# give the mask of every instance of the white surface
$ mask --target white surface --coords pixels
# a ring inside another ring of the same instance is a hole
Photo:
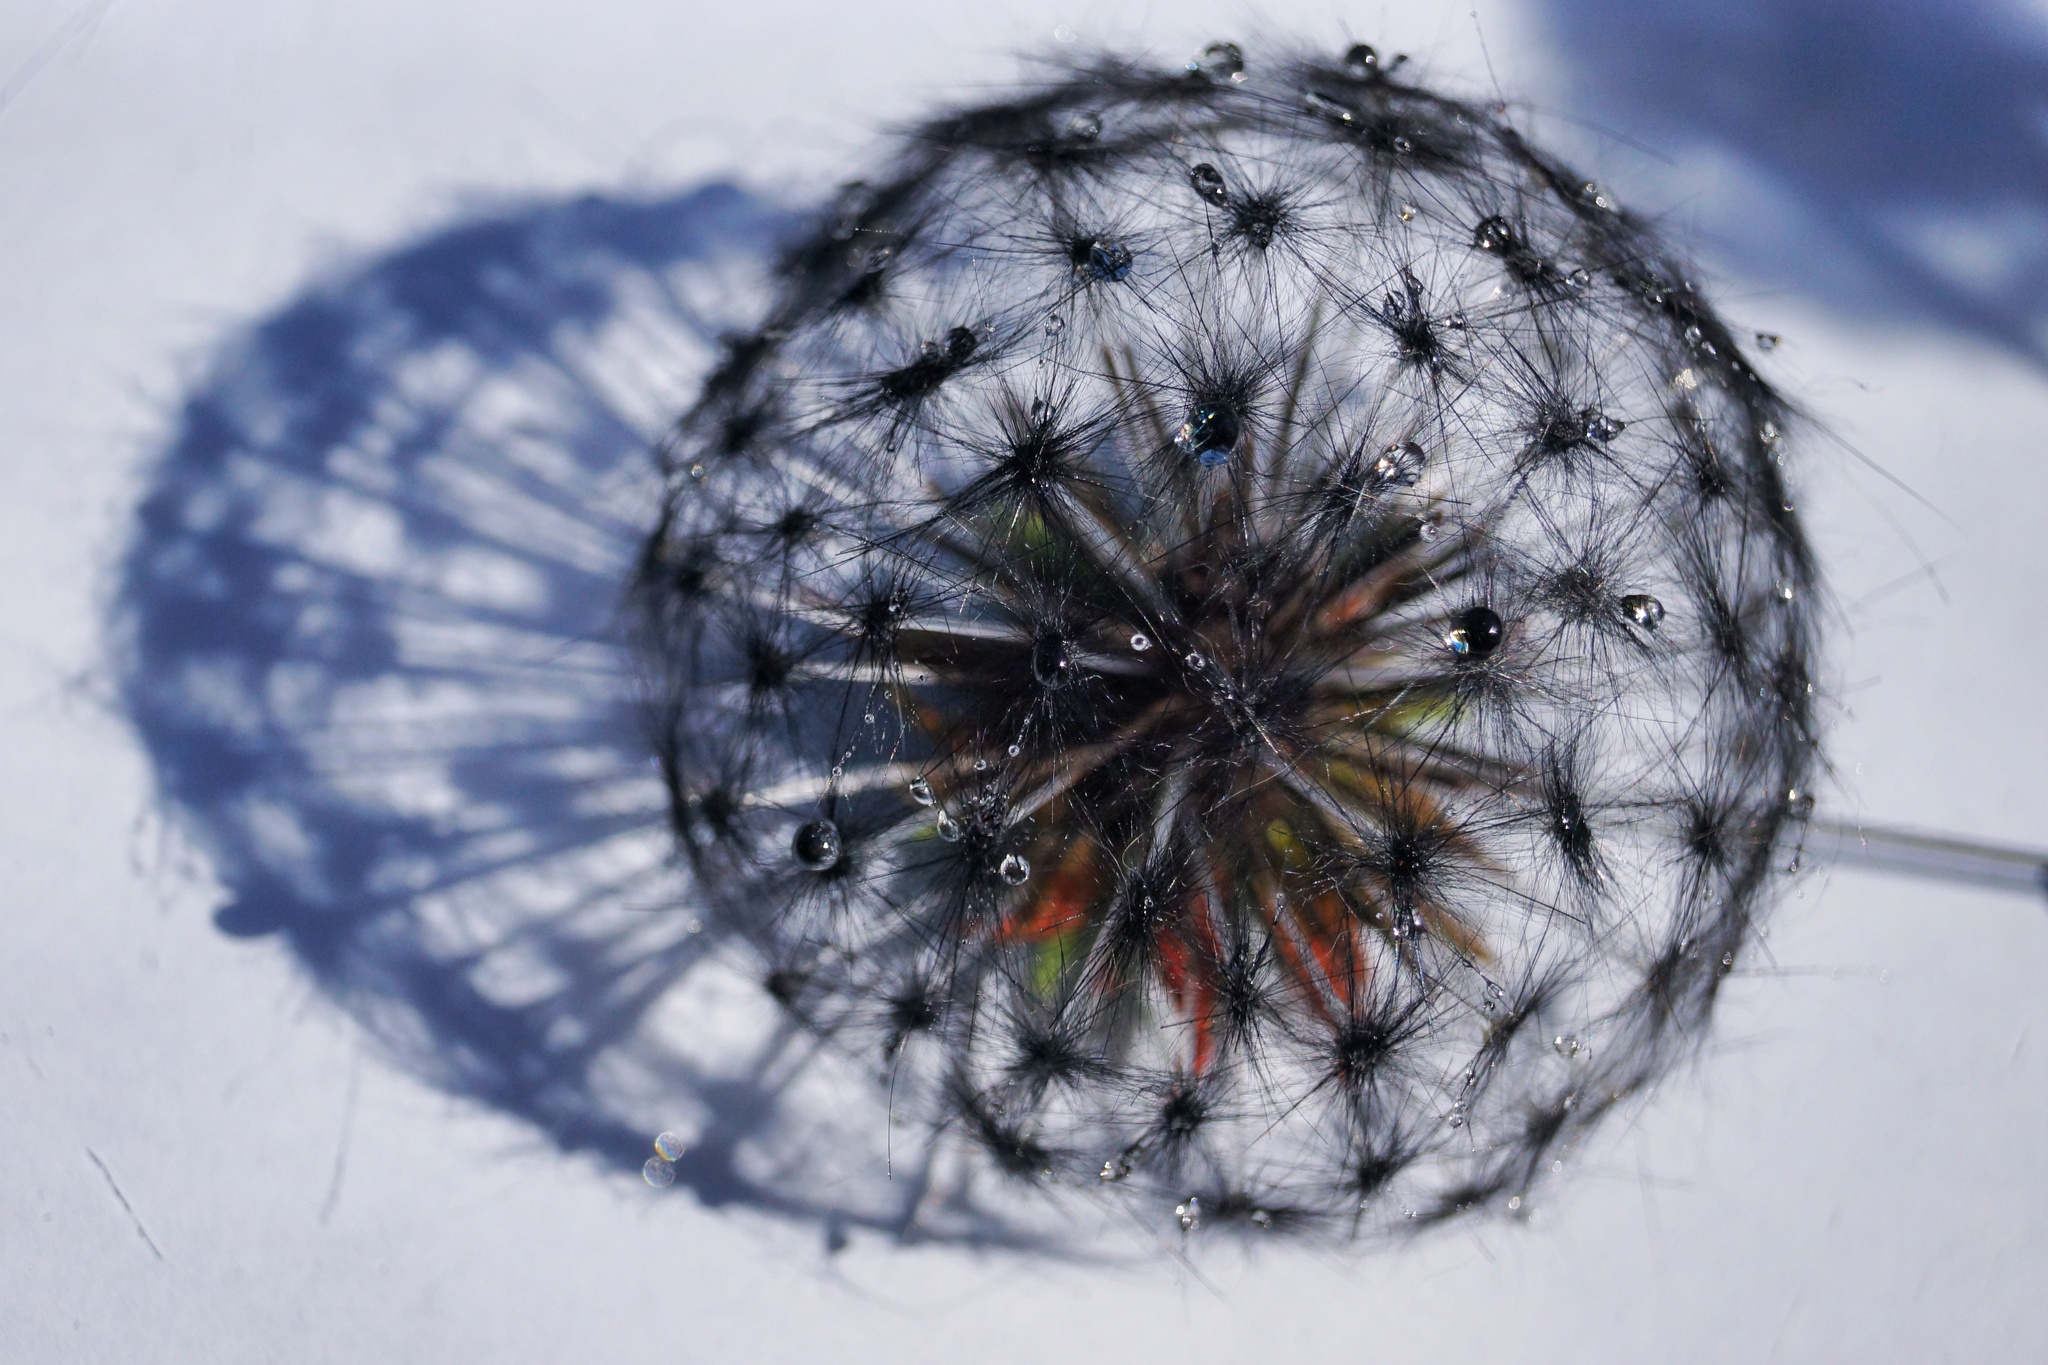
[[[1140,8],[748,6],[456,4],[15,3],[0,20],[0,878],[0,1358],[27,1361],[1059,1360],[1396,1359],[1433,1352],[1521,1361],[2039,1359],[2048,1353],[2037,1289],[2047,1271],[2048,914],[2029,902],[1837,874],[1789,900],[1768,945],[1780,965],[1828,971],[1733,981],[1705,1062],[1551,1192],[1536,1222],[1454,1233],[1396,1258],[1272,1251],[1181,1268],[1076,1268],[862,1240],[828,1261],[815,1229],[711,1211],[554,1155],[511,1122],[455,1104],[373,1062],[273,943],[226,940],[207,917],[217,895],[153,813],[148,763],[110,705],[99,634],[134,495],[209,347],[341,254],[376,250],[493,194],[659,186],[738,168],[767,187],[812,184],[851,171],[874,124],[1011,68],[1061,21],[1094,38],[1141,34],[1171,54],[1242,19],[1156,21]],[[1846,324],[1789,294],[1754,297],[1723,288],[1735,318],[1788,336],[1769,366],[1869,456],[1953,519],[1918,511],[1846,455],[1810,446],[1802,499],[1845,605],[1918,562],[1875,504],[1904,516],[1948,596],[1916,587],[1841,616],[1840,803],[1886,820],[2039,844],[2048,834],[2048,753],[2040,615],[2048,382],[2019,363],[1955,338]],[[1353,16],[1350,34],[1429,54],[1439,73],[1484,77],[1464,5]],[[1504,88],[1539,88],[1533,24],[1494,4],[1484,32]],[[1334,40],[1345,27],[1319,8],[1273,21]]]

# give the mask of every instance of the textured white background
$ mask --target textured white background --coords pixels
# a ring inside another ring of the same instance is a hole
[[[1402,1255],[1217,1254],[1200,1267],[1069,1267],[856,1240],[828,1259],[815,1229],[704,1209],[551,1153],[509,1121],[453,1103],[376,1063],[273,943],[227,940],[209,922],[218,891],[154,813],[148,763],[111,702],[100,634],[135,495],[210,347],[334,262],[387,246],[496,195],[665,187],[716,173],[793,196],[853,172],[876,124],[1016,72],[1011,52],[1048,46],[1055,24],[1170,55],[1257,27],[1238,6],[674,3],[15,0],[0,8],[0,1143],[0,1358],[12,1361],[959,1361],[1489,1358],[1516,1362],[2047,1359],[2048,916],[2038,903],[1842,873],[1810,879],[1777,921],[1767,955],[1789,970],[1732,981],[1704,1062],[1553,1187],[1533,1223],[1454,1232]],[[1833,629],[1839,808],[2017,842],[2048,843],[2048,634],[2041,630],[2048,379],[2013,358],[1951,334],[1845,319],[1791,290],[1764,291],[1722,271],[1718,288],[1736,322],[1786,334],[1770,370],[1943,515],[1917,510],[1841,451],[1810,450],[1802,497],[1844,606]],[[1265,26],[1407,49],[1468,90],[1490,84],[1466,4],[1269,7]],[[1743,187],[1710,166],[1661,168],[1551,118],[1634,202],[1724,222]],[[1562,113],[1578,98],[1536,11],[1490,2],[1478,14],[1499,86]],[[1941,585],[1848,606],[1920,561],[1937,560]],[[156,1255],[87,1150],[118,1180]],[[346,1170],[322,1221],[341,1142]]]

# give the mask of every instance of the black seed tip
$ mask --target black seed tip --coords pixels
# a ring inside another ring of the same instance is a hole
[[[1262,251],[1288,226],[1290,216],[1286,203],[1278,196],[1270,193],[1244,196],[1231,204],[1231,232]]]
[[[793,1008],[808,980],[807,973],[792,969],[776,969],[767,974],[763,982],[763,989],[777,1002],[787,1008]]]

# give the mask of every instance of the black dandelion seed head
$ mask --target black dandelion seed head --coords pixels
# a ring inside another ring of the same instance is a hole
[[[929,1032],[938,1026],[943,1018],[942,1006],[929,989],[921,983],[911,983],[897,989],[886,998],[883,1017],[887,1040],[884,1046],[885,1053],[892,1054],[912,1035]]]
[[[1056,1227],[1069,1200],[1126,1200],[1158,1227],[1395,1233],[1496,1204],[1548,1168],[1545,1156],[1684,1056],[1706,1023],[1719,970],[1776,894],[1775,845],[1816,762],[1814,572],[1783,482],[1787,406],[1754,374],[1670,250],[1640,221],[1530,147],[1494,111],[1434,94],[1373,48],[1296,60],[1216,44],[1181,71],[1107,59],[1009,100],[932,119],[793,250],[763,325],[730,352],[678,430],[664,510],[636,585],[653,721],[696,899],[759,952],[770,991],[837,1051],[888,1062],[876,1123],[959,1177],[948,1204],[999,1222]]]
[[[1184,1141],[1192,1137],[1207,1119],[1207,1109],[1196,1090],[1183,1084],[1172,1089],[1161,1106],[1158,1118],[1159,1131],[1170,1141]]]
[[[668,552],[664,557],[665,588],[681,599],[695,599],[708,590],[712,576],[720,566],[715,541],[707,538],[665,546]]]
[[[1276,237],[1291,225],[1292,211],[1285,198],[1276,192],[1266,191],[1247,195],[1229,202],[1229,231],[1256,249],[1263,250],[1271,245]]]

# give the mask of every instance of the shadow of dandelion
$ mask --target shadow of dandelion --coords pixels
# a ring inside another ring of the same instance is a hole
[[[403,1064],[444,1088],[525,1121],[561,1150],[637,1171],[657,1129],[677,1129],[691,1140],[673,1173],[700,1201],[903,1232],[997,1237],[971,1218],[933,1218],[929,1179],[903,1151],[885,1188],[851,1174],[883,1160],[869,1078],[818,1063],[818,1042],[790,1028],[758,987],[758,968],[689,913],[621,642],[617,598],[659,494],[648,450],[714,359],[720,335],[759,294],[789,215],[726,185],[652,202],[588,198],[521,209],[449,229],[306,292],[241,336],[184,408],[140,513],[117,610],[125,700],[169,800],[231,894],[216,920],[232,936],[272,936]]]
[[[2048,131],[2042,93],[2048,89],[2048,29],[2031,9],[2002,0],[1761,3],[1751,0],[1711,7],[1602,0],[1548,0],[1553,33],[1579,79],[1590,111],[1613,125],[1666,146],[1708,151],[1725,171],[1752,182],[1707,210],[1713,231],[1744,269],[1789,283],[1855,314],[1943,325],[2048,365],[2048,232]]]

